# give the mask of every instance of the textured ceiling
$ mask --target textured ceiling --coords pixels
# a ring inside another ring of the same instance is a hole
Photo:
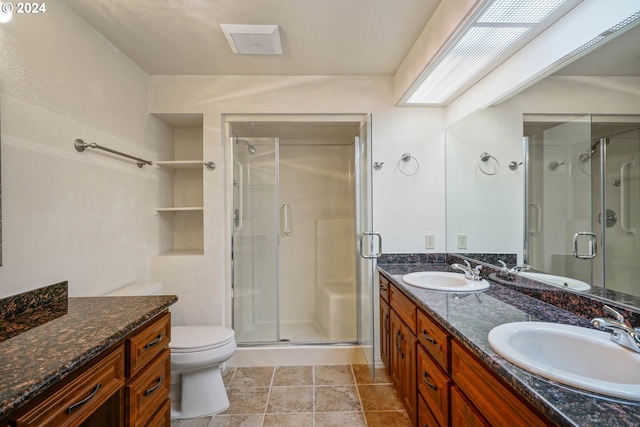
[[[393,75],[430,18],[441,0],[166,0],[63,0],[71,9],[150,75]],[[220,24],[278,24],[284,55],[243,55],[233,54],[220,27]]]

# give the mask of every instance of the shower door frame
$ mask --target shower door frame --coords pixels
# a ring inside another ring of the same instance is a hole
[[[339,114],[281,115],[223,114],[222,136],[226,146],[225,154],[226,180],[225,190],[228,242],[230,242],[230,250],[226,251],[227,263],[227,269],[226,276],[228,285],[226,289],[232,297],[226,299],[227,313],[227,320],[232,326],[235,320],[233,310],[234,305],[233,286],[233,262],[232,258],[233,244],[233,188],[231,184],[233,180],[233,150],[231,137],[232,125],[239,122],[247,123],[252,122],[306,122],[310,123],[335,122],[344,122],[364,124],[369,122],[370,114],[355,113],[357,114]],[[266,341],[258,343],[250,343],[251,346],[296,345],[309,345],[309,342],[290,342],[282,343],[275,341]],[[342,345],[345,343],[319,342],[318,345]],[[369,147],[367,163],[372,163],[371,147]],[[368,205],[372,212],[373,206],[373,199],[369,196]],[[357,242],[354,242],[354,251],[358,251]],[[369,283],[372,291],[378,288]],[[361,177],[356,175],[356,186]],[[370,297],[373,302],[376,298],[372,294]],[[373,329],[375,326],[375,320],[372,316]],[[373,183],[370,181],[371,195]],[[374,274],[370,281],[376,280]],[[356,219],[360,212],[355,212]],[[370,344],[375,351],[374,344]],[[359,326],[360,321],[358,317],[357,321]],[[357,336],[358,342],[361,337]],[[368,362],[371,358],[366,357]]]

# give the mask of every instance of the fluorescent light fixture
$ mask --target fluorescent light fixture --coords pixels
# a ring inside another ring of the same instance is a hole
[[[551,17],[556,19],[560,16],[558,11],[565,12],[569,9],[560,7],[566,4],[575,5],[576,1],[558,0],[487,0],[447,47],[427,66],[412,88],[410,94],[406,99],[405,104],[436,105],[443,105],[451,101],[460,93],[485,75],[512,53],[538,34],[552,22],[547,22],[546,26],[541,25]]]

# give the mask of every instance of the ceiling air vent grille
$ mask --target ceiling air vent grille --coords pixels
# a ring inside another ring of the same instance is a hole
[[[234,53],[245,54],[282,54],[282,50],[279,33],[279,25],[241,25],[221,24],[221,27]]]

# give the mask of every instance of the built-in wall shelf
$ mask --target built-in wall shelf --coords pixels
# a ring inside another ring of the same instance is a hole
[[[202,168],[205,163],[201,160],[188,160],[182,161],[172,160],[170,161],[156,161],[155,163],[157,167],[164,169],[176,170],[189,169],[195,169]]]
[[[156,213],[172,212],[176,212],[197,211],[202,211],[205,209],[202,207],[169,207],[165,208],[157,208],[155,209]]]
[[[204,193],[203,189],[204,171],[209,170],[203,160],[203,141],[204,135],[202,114],[179,114],[164,113],[155,115],[173,128],[173,152],[168,154],[161,160],[155,161],[156,168],[169,173],[161,175],[162,183],[171,188],[172,200],[163,200],[162,206],[154,208],[159,219],[162,256],[203,255],[204,251]]]

